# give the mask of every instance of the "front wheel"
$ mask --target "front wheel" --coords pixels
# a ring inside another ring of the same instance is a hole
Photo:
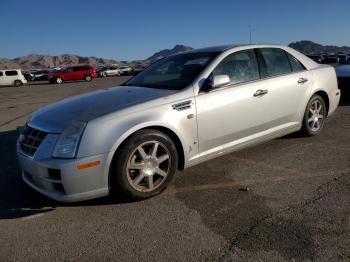
[[[110,184],[112,192],[119,194],[131,199],[140,200],[154,196],[160,193],[167,187],[174,175],[177,168],[178,158],[176,147],[170,138],[163,133],[155,130],[141,130],[132,135],[122,147],[118,151],[111,171]]]
[[[64,80],[60,77],[58,77],[57,79],[56,77],[56,82],[57,84],[61,84],[63,81]]]
[[[317,95],[313,95],[308,103],[305,111],[303,120],[302,131],[305,135],[309,136],[313,136],[321,132],[324,126],[325,121],[327,113],[327,112],[326,106],[324,100],[321,96]]]

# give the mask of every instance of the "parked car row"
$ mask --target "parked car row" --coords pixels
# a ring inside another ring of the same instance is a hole
[[[345,54],[341,53],[343,54],[312,54],[306,55],[310,58],[316,62],[320,64],[350,64],[350,53]]]
[[[142,71],[144,68],[140,66],[133,68],[126,66],[105,66],[96,68],[92,66],[88,65],[83,65],[81,66],[75,66],[64,68],[58,68],[47,70],[40,70],[24,71],[20,69],[0,70],[0,85],[9,85],[20,86],[30,81],[48,81],[52,83],[60,84],[66,81],[70,81],[81,80],[90,81],[97,77],[117,76],[124,75],[134,75]]]

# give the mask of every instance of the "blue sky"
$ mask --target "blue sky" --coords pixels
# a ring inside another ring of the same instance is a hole
[[[110,58],[121,60],[143,59],[164,48],[171,48],[177,44],[183,44],[195,47],[201,47],[221,44],[240,43],[249,43],[249,25],[252,25],[252,42],[257,43],[272,43],[287,44],[293,41],[304,40],[311,40],[323,44],[350,45],[350,35],[348,30],[350,25],[350,0],[288,0],[258,0],[232,1],[220,0],[204,1],[178,0],[168,1],[162,0],[82,1],[77,0],[39,1],[10,0],[1,2],[0,13],[0,57],[12,58],[32,53],[56,55],[65,53]]]

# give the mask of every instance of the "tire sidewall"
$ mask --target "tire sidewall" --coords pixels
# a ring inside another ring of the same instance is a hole
[[[313,95],[310,99],[308,103],[304,114],[303,121],[303,125],[302,130],[304,133],[305,134],[309,136],[313,136],[318,134],[323,130],[327,115],[325,102],[323,98],[321,96],[317,95]],[[309,126],[308,121],[308,117],[309,111],[311,104],[316,100],[318,100],[322,105],[324,112],[324,117],[321,128],[320,128],[316,131],[312,131]]]
[[[118,195],[126,196],[128,199],[139,200],[145,199],[159,194],[168,186],[176,172],[177,168],[178,160],[178,156],[177,152],[176,147],[172,141],[168,136],[163,133],[156,130],[149,130],[142,130],[137,132],[129,138],[126,142],[116,153],[110,172],[110,188],[112,193]],[[134,189],[130,184],[127,178],[127,162],[130,156],[139,145],[145,142],[155,140],[161,142],[168,150],[171,157],[170,165],[171,164],[169,173],[165,181],[158,188],[151,192],[140,192]]]
[[[92,79],[91,75],[85,75],[85,81],[90,82]]]
[[[18,87],[22,86],[23,83],[19,80],[15,80],[14,82],[14,86]]]
[[[56,81],[54,81],[58,84],[61,84],[63,81],[64,80],[60,77],[56,78]]]

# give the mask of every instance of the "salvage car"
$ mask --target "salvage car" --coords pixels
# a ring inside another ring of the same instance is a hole
[[[336,71],[338,82],[339,88],[342,92],[343,94],[350,95],[350,65],[341,65],[337,67],[336,66]]]
[[[27,83],[27,81],[25,77],[20,69],[9,69],[7,70],[0,70],[0,86],[15,86],[17,87],[22,86],[22,85]]]
[[[104,66],[97,69],[96,72],[99,77],[115,76],[119,76],[121,75],[121,71],[119,70],[117,66]]]
[[[288,47],[275,45],[242,45],[212,47],[175,54],[156,62],[121,86],[109,88],[66,99],[38,110],[29,118],[18,139],[17,152],[23,179],[30,187],[55,200],[69,202],[84,200],[115,194],[138,200],[154,196],[162,192],[169,184],[177,169],[183,169],[243,148],[299,131],[308,136],[317,135],[323,130],[326,120],[337,108],[340,97],[335,71],[333,67],[316,63],[302,54]]]
[[[52,83],[60,84],[64,82],[64,81],[85,80],[85,81],[90,82],[92,79],[97,77],[96,71],[95,67],[87,65],[85,66],[75,66],[66,68],[59,71],[53,72],[49,74],[49,82]]]

